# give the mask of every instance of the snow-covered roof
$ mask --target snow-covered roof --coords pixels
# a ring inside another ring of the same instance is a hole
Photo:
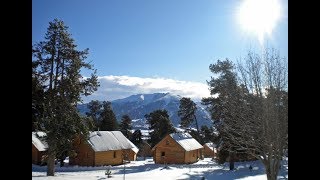
[[[134,148],[129,142],[129,140],[119,131],[93,131],[95,132],[90,132],[88,143],[90,144],[94,151],[105,151],[114,150],[129,149]]]
[[[47,136],[46,135],[46,133],[39,131],[37,132],[32,132],[32,143],[38,150],[39,151],[46,151],[48,149],[48,145],[41,137]]]
[[[128,139],[128,141],[131,145],[132,146],[134,147],[132,148],[131,149],[136,153],[138,153],[139,149]]]
[[[189,151],[202,148],[204,147],[197,141],[193,138],[192,137],[189,133],[174,133],[170,134],[170,136],[187,151]]]
[[[216,149],[217,145],[211,142],[206,143],[204,144],[213,151],[214,149],[215,147]]]

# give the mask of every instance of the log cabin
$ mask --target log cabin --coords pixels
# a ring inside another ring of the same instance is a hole
[[[201,157],[201,152],[203,148],[203,146],[197,141],[188,133],[173,133],[166,136],[157,144],[152,148],[153,156],[153,160],[154,160],[156,164],[187,164],[197,162]]]
[[[151,144],[149,144],[145,141],[143,141],[140,146],[140,151],[138,152],[138,156],[143,157],[145,160],[146,158],[147,157],[151,157],[152,155],[151,149],[152,149],[150,145]]]
[[[89,136],[87,140],[81,140],[79,137],[74,143],[75,155],[69,157],[69,165],[92,166],[113,165],[117,165],[122,164],[130,159],[130,153],[132,149],[137,147],[132,146],[129,140],[119,131],[93,131],[95,132],[90,132]]]
[[[132,147],[130,150],[126,150],[129,152],[127,152],[128,156],[128,160],[131,161],[136,161],[137,155],[137,154],[139,151],[139,150],[135,144],[133,144],[128,138],[128,141]]]
[[[205,143],[203,146],[204,150],[203,148],[204,152],[203,150],[204,157],[209,158],[215,158],[216,156],[217,151],[216,144],[215,144],[211,142],[207,142],[209,143]]]
[[[47,135],[43,132],[37,131],[39,132],[32,132],[32,164],[40,165],[44,165],[47,154],[48,144],[42,139]]]

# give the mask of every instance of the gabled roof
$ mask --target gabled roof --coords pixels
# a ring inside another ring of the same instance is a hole
[[[129,149],[134,148],[130,143],[128,139],[119,131],[93,131],[95,132],[90,132],[88,142],[91,146],[94,151],[105,151],[114,150]]]
[[[211,142],[206,143],[203,145],[205,145],[213,151],[215,150],[213,149],[217,147],[217,145]]]
[[[130,148],[136,153],[138,153],[139,149],[128,139],[128,143],[129,142],[132,147],[133,145],[133,148]]]
[[[189,151],[197,149],[200,149],[204,147],[197,141],[193,138],[192,137],[189,133],[173,133],[169,135],[184,149],[184,150]]]
[[[37,132],[32,132],[32,143],[38,150],[39,151],[46,151],[48,148],[48,144],[41,138],[47,135],[46,134],[46,133],[39,131]]]

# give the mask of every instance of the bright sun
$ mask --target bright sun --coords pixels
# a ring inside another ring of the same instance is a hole
[[[262,44],[264,39],[265,34],[271,35],[272,31],[276,25],[280,17],[281,6],[278,0],[244,0],[244,1],[239,8],[238,14],[237,17],[240,24],[243,29],[248,32],[252,33],[257,36],[260,43]]]

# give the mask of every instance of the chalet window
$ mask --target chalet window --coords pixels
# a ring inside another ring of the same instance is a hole
[[[195,157],[195,154],[193,152],[193,157]]]
[[[169,140],[167,140],[166,143],[166,145],[169,145]]]
[[[116,158],[116,151],[114,151],[113,157]]]
[[[161,152],[161,156],[165,156],[165,152]]]

